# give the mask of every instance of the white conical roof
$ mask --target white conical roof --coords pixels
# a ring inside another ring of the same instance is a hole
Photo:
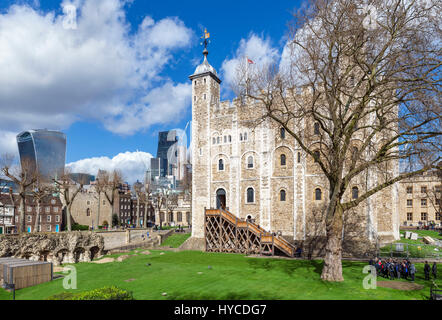
[[[194,75],[201,74],[209,72],[214,73],[212,74],[217,75],[217,73],[215,69],[209,64],[207,59],[208,51],[206,50],[205,49],[203,53],[204,55],[204,60],[196,69],[194,73]]]

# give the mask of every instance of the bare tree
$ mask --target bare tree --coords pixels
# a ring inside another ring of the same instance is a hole
[[[72,205],[75,199],[78,194],[83,188],[86,183],[86,177],[80,177],[80,179],[77,183],[70,178],[71,170],[67,167],[61,175],[59,179],[52,179],[58,187],[59,187],[64,200],[64,208],[66,216],[66,227],[68,231],[72,231],[72,224],[71,211]]]
[[[41,212],[42,208],[41,206],[43,199],[44,199],[48,196],[53,193],[54,189],[52,185],[46,181],[42,181],[42,179],[39,179],[33,184],[32,193],[33,200],[36,204],[36,216],[34,224],[34,232],[39,232]]]
[[[0,168],[2,175],[3,175],[13,181],[18,187],[18,192],[20,200],[19,211],[19,222],[17,230],[19,234],[25,231],[25,211],[26,195],[29,191],[29,189],[38,179],[38,173],[32,160],[27,158],[21,159],[20,165],[14,165],[14,156],[8,155],[2,155],[0,161]]]
[[[162,229],[162,225],[163,221],[161,214],[161,210],[163,207],[165,203],[165,197],[163,193],[158,191],[153,194],[153,200],[155,207],[155,209],[158,213],[159,220],[160,230]]]
[[[136,208],[136,212],[135,225],[138,226],[138,223],[140,215],[140,203],[142,199],[143,195],[143,184],[138,181],[135,183],[134,183],[133,187],[136,198],[137,203]]]
[[[328,184],[328,201],[324,216],[326,237],[325,258],[321,278],[328,281],[342,281],[342,235],[344,214],[371,196],[403,179],[419,174],[437,166],[441,153],[441,110],[440,91],[441,47],[441,2],[433,0],[312,0],[309,5],[295,12],[285,56],[280,66],[249,66],[245,63],[239,67],[236,89],[243,102],[254,102],[257,120],[254,126],[266,120],[284,129],[307,156],[307,161],[323,174]],[[349,186],[354,185],[364,175],[374,174],[376,181],[360,192],[357,198],[347,197]],[[404,170],[399,170],[398,162]]]
[[[147,226],[148,214],[148,209],[152,208],[153,206],[153,192],[151,186],[151,184],[146,182],[144,188],[143,198],[144,202],[144,211],[143,228],[146,228]]]
[[[97,176],[97,191],[102,192],[105,196],[111,207],[111,214],[109,220],[111,222],[115,211],[114,205],[117,198],[118,191],[120,186],[123,182],[123,178],[121,172],[118,170],[114,170],[110,173],[106,171],[100,170]],[[97,219],[97,227],[99,222],[99,216]]]

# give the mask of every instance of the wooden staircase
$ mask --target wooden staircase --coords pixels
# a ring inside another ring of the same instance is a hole
[[[259,226],[252,222],[241,219],[224,209],[205,209],[205,247],[207,252],[234,252],[239,253],[269,255],[277,255],[281,253],[290,257],[294,257],[295,253],[295,249],[293,245],[281,237],[268,232]]]

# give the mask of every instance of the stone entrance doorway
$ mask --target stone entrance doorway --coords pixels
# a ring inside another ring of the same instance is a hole
[[[221,209],[219,208],[225,209],[226,207],[226,193],[224,189],[218,189],[216,193],[216,205],[217,209]]]

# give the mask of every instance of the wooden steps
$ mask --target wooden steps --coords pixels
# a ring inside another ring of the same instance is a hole
[[[219,252],[233,252],[244,253],[267,254],[275,255],[275,248],[292,258],[295,254],[295,248],[291,244],[281,237],[275,235],[252,222],[241,219],[224,209],[205,209],[205,229],[206,251]]]

